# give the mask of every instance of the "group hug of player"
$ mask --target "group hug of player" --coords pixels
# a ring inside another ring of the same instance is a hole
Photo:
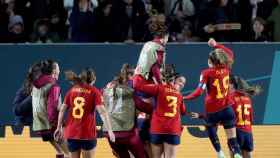
[[[168,40],[168,34],[164,23],[159,19],[154,19],[149,26],[155,37],[152,41],[145,43],[141,52],[135,69],[125,63],[116,77],[99,91],[94,85],[96,78],[94,70],[90,68],[83,69],[78,75],[72,71],[66,71],[65,75],[72,85],[65,95],[63,103],[60,99],[60,88],[57,82],[59,74],[59,67],[57,62],[50,60],[39,62],[32,66],[29,77],[32,85],[33,129],[41,135],[44,141],[49,141],[57,151],[57,157],[65,157],[78,158],[82,155],[86,158],[94,157],[97,138],[95,115],[96,110],[100,115],[103,122],[103,130],[115,156],[121,158],[176,158],[176,147],[180,144],[180,136],[182,131],[181,116],[204,119],[209,138],[217,153],[217,158],[224,158],[225,156],[221,148],[217,132],[217,125],[223,125],[228,141],[228,146],[233,158],[250,158],[253,147],[253,142],[251,125],[253,121],[252,115],[253,111],[250,97],[260,92],[260,86],[249,86],[244,79],[231,75],[231,67],[234,60],[234,56],[231,50],[211,39],[207,43],[214,48],[209,54],[208,61],[209,68],[203,69],[198,86],[191,94],[184,97],[181,93],[186,81],[185,77],[176,73],[174,66],[165,64],[165,46]],[[205,114],[200,114],[186,111],[185,101],[199,97],[206,89],[205,108]]]

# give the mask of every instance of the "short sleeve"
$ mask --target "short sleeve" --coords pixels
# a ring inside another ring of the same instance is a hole
[[[94,105],[96,106],[103,105],[104,100],[103,99],[103,95],[102,97],[101,93],[98,89],[94,88],[93,90],[94,96]]]
[[[65,96],[64,99],[64,103],[67,107],[70,106],[70,91],[68,91]]]

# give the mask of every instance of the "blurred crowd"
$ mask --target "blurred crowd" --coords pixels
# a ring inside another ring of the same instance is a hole
[[[171,42],[178,42],[183,43],[205,41],[212,37],[219,41],[225,41],[229,42],[242,41],[262,42],[267,41],[280,41],[280,0],[0,0],[0,43],[48,43],[81,42],[124,42],[129,43],[151,41],[151,34],[148,28],[148,24],[153,19],[153,15],[161,14],[168,27]]]

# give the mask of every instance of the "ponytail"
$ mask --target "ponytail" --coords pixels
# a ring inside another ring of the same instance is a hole
[[[260,94],[262,91],[262,90],[261,86],[257,85],[251,86],[243,79],[237,76],[231,76],[230,79],[231,84],[233,84],[234,89],[235,89],[242,92],[247,94],[251,96],[255,96]]]
[[[81,78],[74,72],[71,70],[67,70],[69,71],[65,71],[65,78],[69,81],[74,82],[74,84],[76,84],[82,82]]]
[[[96,80],[95,70],[94,72],[94,70],[90,68],[86,68],[85,70],[84,68],[78,76],[75,72],[71,71],[73,70],[65,71],[65,76],[68,81],[74,82],[74,84],[82,83],[89,84],[90,84]]]

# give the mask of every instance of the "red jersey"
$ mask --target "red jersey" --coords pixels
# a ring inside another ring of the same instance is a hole
[[[236,91],[232,93],[230,95],[231,99],[232,97],[233,104],[232,106],[236,116],[236,128],[237,128],[246,132],[252,133],[252,127],[253,117],[253,111],[251,99],[246,95],[240,92]]]
[[[139,90],[150,95],[156,96],[156,106],[152,114],[150,132],[153,134],[164,134],[181,135],[182,128],[181,125],[181,114],[184,114],[186,111],[185,104],[184,106],[183,98],[179,91],[178,91],[171,85],[165,85],[161,84],[157,85],[153,84],[149,84],[145,85],[140,85]]]
[[[84,140],[95,139],[96,137],[96,131],[95,110],[96,106],[101,105],[102,105],[102,97],[99,91],[95,87],[84,84],[79,84],[81,85],[76,85],[71,88],[67,93],[65,97],[64,102],[68,108],[68,113],[64,132],[65,138],[70,139],[75,139]]]
[[[230,105],[229,100],[229,76],[230,72],[229,69],[224,67],[220,68],[216,67],[217,68],[209,68],[203,71],[202,71],[200,83],[207,88],[207,92],[205,100],[205,104],[206,112],[211,113],[219,111]]]
[[[188,99],[193,99],[201,95],[206,88],[207,92],[205,99],[205,108],[207,113],[212,113],[217,112],[223,109],[231,104],[228,93],[229,89],[229,78],[230,70],[226,67],[217,67],[213,68],[209,68],[205,70],[202,71],[200,78],[200,82],[198,88],[192,93],[185,97],[183,98]]]

